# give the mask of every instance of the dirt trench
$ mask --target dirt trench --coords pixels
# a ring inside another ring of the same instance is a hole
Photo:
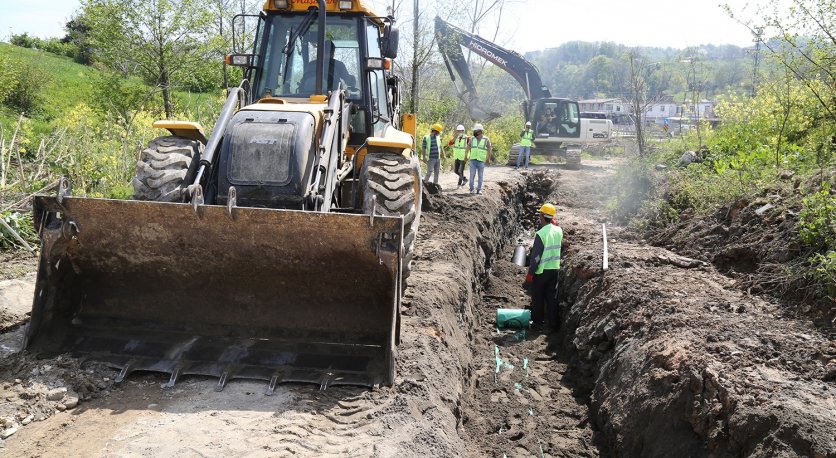
[[[322,391],[310,385],[282,385],[268,398],[261,383],[233,380],[222,393],[214,392],[215,380],[187,376],[169,391],[161,388],[168,378],[157,374],[136,374],[117,386],[111,370],[70,358],[37,360],[24,353],[0,357],[0,418],[16,431],[0,444],[10,456],[119,455],[340,456],[836,456],[834,374],[828,369],[836,357],[836,346],[807,322],[784,318],[768,300],[746,294],[708,264],[638,242],[620,228],[610,228],[610,271],[601,271],[601,208],[614,165],[600,162],[576,171],[539,171],[524,175],[507,168],[488,168],[485,194],[478,196],[454,187],[452,175],[443,176],[444,196],[428,200],[416,244],[416,261],[404,304],[396,385],[379,389],[337,387]],[[522,308],[528,300],[521,291],[522,269],[509,262],[516,237],[531,230],[536,209],[549,191],[566,235],[564,276],[561,283],[563,325],[559,333],[549,336],[496,329],[492,321],[496,308]]]
[[[320,393],[315,386],[281,385],[271,397],[262,396],[263,385],[245,381],[232,381],[222,393],[214,393],[215,380],[187,376],[171,390],[161,390],[167,378],[154,374],[138,374],[119,385],[112,384],[116,374],[108,369],[66,357],[56,360],[37,360],[22,352],[0,359],[0,383],[4,389],[0,414],[16,431],[1,443],[12,455],[58,456],[69,450],[84,455],[139,454],[144,455],[175,454],[269,455],[364,456],[481,456],[485,454],[538,455],[552,446],[544,436],[537,441],[522,441],[505,428],[495,447],[469,439],[465,421],[479,416],[474,403],[474,367],[482,367],[482,350],[475,356],[472,344],[490,325],[488,315],[480,311],[482,295],[497,257],[518,234],[521,219],[531,218],[531,207],[539,205],[541,196],[533,192],[525,177],[506,168],[489,169],[484,194],[473,196],[462,190],[450,190],[453,176],[444,176],[447,193],[428,202],[417,239],[415,265],[402,309],[402,340],[398,356],[398,375],[395,385],[375,390],[337,386]],[[547,359],[531,358],[531,380],[541,380],[540,374],[551,375]],[[549,399],[549,392],[559,392],[551,381],[543,382],[538,395]],[[505,446],[506,435],[515,443],[515,449]],[[579,404],[577,417],[585,417],[585,407]],[[68,407],[62,404],[67,398],[77,399]]]

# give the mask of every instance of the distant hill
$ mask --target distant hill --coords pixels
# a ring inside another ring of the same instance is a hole
[[[611,42],[591,42],[575,41],[566,43],[558,47],[526,53],[525,57],[537,65],[545,83],[555,95],[580,99],[589,98],[624,96],[629,93],[629,68],[626,55],[631,52],[637,53],[642,63],[655,65],[658,71],[669,78],[670,87],[665,91],[671,95],[684,92],[695,81],[700,81],[703,94],[710,96],[752,85],[752,51],[733,45],[707,45],[684,49],[656,47],[644,47],[634,48]],[[689,59],[694,59],[695,64],[691,65]]]

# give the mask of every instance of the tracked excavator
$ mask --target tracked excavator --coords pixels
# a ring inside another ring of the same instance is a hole
[[[218,377],[218,391],[232,378],[268,381],[265,393],[271,394],[279,382],[317,383],[321,389],[340,384],[374,386],[391,384],[394,380],[401,298],[409,272],[421,208],[421,171],[414,149],[415,116],[401,116],[398,79],[388,70],[397,54],[398,32],[393,18],[380,16],[359,0],[267,0],[260,14],[250,18],[258,24],[252,49],[227,55],[227,64],[243,67],[244,81],[232,89],[208,138],[199,124],[186,121],[158,121],[154,125],[171,133],[151,141],[137,165],[133,201],[72,197],[70,183],[62,182],[57,196],[36,196],[33,210],[43,243],[26,349],[42,354],[70,352],[105,362],[119,369],[118,382],[134,371],[156,371],[171,375],[166,386],[173,386],[182,375],[197,374]]]
[[[451,78],[455,84],[457,74],[464,88],[458,88],[460,96],[468,106],[471,115],[474,119],[487,120],[498,117],[499,113],[491,112],[481,107],[475,84],[462,49],[467,49],[489,61],[512,76],[522,86],[526,99],[522,104],[522,110],[525,120],[531,122],[535,133],[534,146],[530,153],[565,159],[567,168],[576,169],[580,167],[580,146],[589,143],[600,143],[610,141],[613,129],[611,120],[590,119],[581,116],[577,102],[569,99],[552,97],[550,91],[543,83],[537,68],[520,54],[497,45],[479,36],[463,30],[436,16],[435,21],[435,34],[439,50]],[[508,165],[515,165],[520,145],[514,144],[510,151]]]

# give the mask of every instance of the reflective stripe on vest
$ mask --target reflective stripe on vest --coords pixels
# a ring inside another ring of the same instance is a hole
[[[544,246],[544,249],[535,274],[541,274],[545,270],[556,270],[560,268],[561,248],[563,233],[562,228],[553,224],[548,224],[537,232]]]
[[[454,159],[459,160],[464,160],[466,152],[467,137],[463,135],[456,138],[454,142],[453,149],[453,153]]]
[[[474,138],[471,142],[471,159],[480,160],[478,161],[485,162],[487,157],[487,147],[488,141],[487,137],[483,136],[481,140]]]
[[[526,129],[521,137],[520,146],[532,146],[532,141],[534,137],[533,131],[530,129]]]

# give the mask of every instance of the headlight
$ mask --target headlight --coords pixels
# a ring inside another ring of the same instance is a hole
[[[339,8],[342,10],[348,10],[352,8],[352,0],[340,0],[339,3]]]
[[[289,6],[289,0],[273,0],[273,7],[276,9],[287,9]]]
[[[249,54],[230,54],[226,56],[226,61],[227,65],[247,67],[251,65],[253,56]]]

